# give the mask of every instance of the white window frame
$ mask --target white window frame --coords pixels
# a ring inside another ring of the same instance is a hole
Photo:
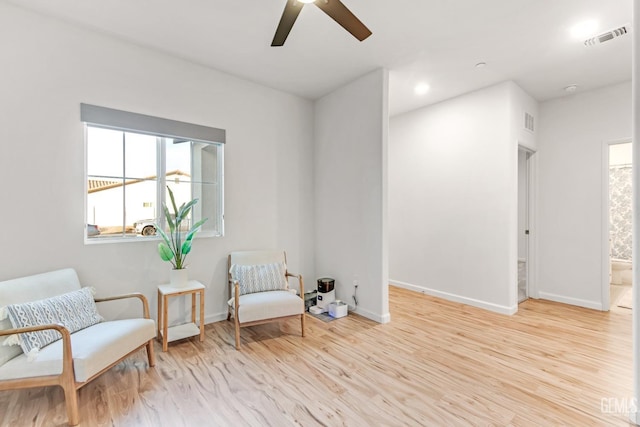
[[[160,239],[159,235],[152,236],[128,235],[124,233],[120,235],[96,237],[88,237],[88,147],[88,127],[109,129],[117,131],[151,135],[156,137],[156,174],[157,178],[156,191],[157,216],[159,225],[165,226],[165,218],[162,203],[168,203],[170,209],[170,202],[165,200],[166,190],[166,139],[184,139],[190,142],[216,146],[216,173],[218,189],[215,199],[217,207],[216,212],[204,213],[201,217],[208,217],[210,221],[215,222],[214,230],[201,229],[195,238],[224,236],[224,145],[226,141],[226,133],[223,129],[213,128],[117,110],[85,104],[81,104],[81,119],[84,123],[85,168],[84,175],[84,240],[85,244],[126,242],[156,240]],[[192,147],[190,158],[192,171],[194,158]],[[123,184],[123,200],[126,194],[126,188]],[[201,203],[195,205],[194,209],[201,208]],[[194,184],[190,182],[191,189],[192,195]]]

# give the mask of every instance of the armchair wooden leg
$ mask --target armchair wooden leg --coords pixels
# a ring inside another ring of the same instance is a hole
[[[150,367],[154,367],[155,365],[155,356],[153,344],[153,339],[147,342],[146,347],[147,354],[148,358],[148,363]]]
[[[72,382],[66,381],[61,385],[64,391],[67,413],[69,425],[74,426],[79,425],[79,419],[78,400],[77,391],[72,379]]]
[[[301,314],[301,336],[304,337],[305,335],[305,313]]]
[[[239,350],[240,350],[240,326],[238,322],[237,317],[234,318],[235,328],[235,341],[236,349]]]

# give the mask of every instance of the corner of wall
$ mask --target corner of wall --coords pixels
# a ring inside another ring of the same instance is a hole
[[[514,81],[509,81],[509,92],[511,120],[512,131],[518,144],[532,151],[537,151],[537,139],[539,123],[539,103],[519,86]]]
[[[335,279],[337,297],[350,300],[354,292],[353,281],[359,280],[359,301],[358,312],[381,323],[388,320],[387,216],[386,212],[387,194],[388,70],[376,69],[316,101],[315,106],[315,165],[314,182],[316,210],[315,239],[316,274],[325,274]]]

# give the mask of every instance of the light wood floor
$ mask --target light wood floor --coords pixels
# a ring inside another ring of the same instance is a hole
[[[632,369],[631,312],[605,313],[537,300],[525,301],[515,316],[504,316],[391,287],[390,296],[392,322],[384,326],[354,315],[328,323],[309,317],[307,337],[299,337],[299,321],[253,327],[242,330],[243,352],[234,350],[232,322],[221,322],[206,326],[206,341],[188,340],[169,345],[169,353],[162,353],[157,345],[157,367],[148,371],[142,352],[120,364],[79,391],[81,425],[150,426],[421,426],[486,425],[540,426],[551,425],[587,426],[592,425],[627,425],[626,415],[601,413],[602,398],[630,399]],[[0,425],[63,425],[66,421],[62,391],[55,387],[18,391],[0,392]]]

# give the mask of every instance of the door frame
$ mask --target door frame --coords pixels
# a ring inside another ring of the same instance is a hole
[[[527,245],[527,259],[526,272],[527,294],[528,298],[539,299],[537,284],[537,235],[536,231],[537,220],[536,216],[537,196],[537,160],[536,151],[522,144],[518,144],[518,151],[522,150],[527,153],[526,165],[527,169],[526,175],[527,179],[527,190],[528,194],[527,201],[527,218],[529,234]],[[518,284],[516,279],[516,296]]]
[[[610,218],[609,187],[610,183],[609,176],[610,150],[610,146],[628,143],[632,143],[632,138],[623,138],[614,140],[602,141],[602,172],[601,204],[602,208],[601,213],[601,306],[601,311],[609,311],[611,302],[610,299],[610,267],[611,263],[610,250]]]

